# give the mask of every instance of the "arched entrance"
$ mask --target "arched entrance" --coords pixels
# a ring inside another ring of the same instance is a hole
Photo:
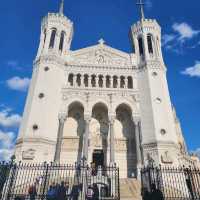
[[[68,116],[65,123],[64,127],[63,136],[63,151],[64,151],[62,156],[63,160],[71,161],[71,163],[78,162],[81,160],[83,148],[83,139],[85,128],[84,113],[84,109],[83,105],[79,102],[72,102],[68,107]]]
[[[106,106],[102,103],[98,103],[93,107],[92,112],[92,119],[90,125],[90,141],[91,147],[90,145],[91,157],[91,162],[95,163],[96,166],[102,166],[107,164],[107,158],[108,138],[108,132],[109,128],[108,119],[108,110]]]
[[[124,176],[126,170],[126,176],[128,177],[132,177],[135,175],[137,163],[136,158],[136,149],[135,134],[135,130],[134,123],[132,119],[132,111],[130,107],[125,104],[122,104],[117,107],[116,112],[116,117],[115,130],[117,130],[116,135],[116,139],[119,144],[120,152],[120,156],[122,157],[123,161],[118,160],[119,165],[122,165],[123,162],[123,166],[120,167],[124,169]]]

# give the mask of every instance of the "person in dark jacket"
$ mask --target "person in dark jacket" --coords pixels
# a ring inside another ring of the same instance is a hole
[[[72,200],[78,200],[79,195],[80,187],[78,184],[74,184],[72,187],[71,194],[70,195]]]
[[[66,189],[64,183],[65,182],[61,182],[61,185],[58,186],[58,190],[57,197],[58,200],[65,200],[66,198]]]
[[[142,196],[143,200],[150,200],[150,194],[148,190],[146,189],[148,188],[143,188],[142,191]]]
[[[35,200],[36,196],[37,196],[36,185],[37,184],[34,184],[30,186],[28,190],[29,196],[30,196],[30,200]]]
[[[96,183],[94,184],[93,185],[93,189],[94,195],[93,196],[93,200],[99,200],[99,189]]]
[[[151,188],[150,200],[164,200],[164,197],[162,193],[159,189],[157,189],[155,184],[153,184],[152,183]]]

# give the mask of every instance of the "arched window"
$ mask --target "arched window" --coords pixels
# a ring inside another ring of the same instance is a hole
[[[128,79],[128,88],[131,89],[133,88],[133,81],[132,77],[129,76]]]
[[[69,74],[68,81],[70,86],[73,86],[73,82],[74,76],[73,74]]]
[[[141,36],[138,40],[139,48],[139,52],[141,56],[144,55],[143,41],[142,37]]]
[[[59,50],[62,51],[63,50],[64,42],[65,32],[63,31],[62,30],[60,39]]]
[[[53,29],[51,33],[50,44],[49,43],[49,48],[54,48],[55,40],[57,30],[55,29]]]
[[[43,49],[46,41],[46,28],[44,31],[44,40],[43,43],[44,41],[43,45]]]
[[[153,38],[151,34],[148,34],[147,36],[148,50],[150,54],[153,54],[153,44],[152,40]]]

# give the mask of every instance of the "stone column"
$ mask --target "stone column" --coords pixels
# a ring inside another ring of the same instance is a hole
[[[109,118],[110,135],[110,163],[113,164],[115,163],[115,141],[114,128],[115,116],[112,116],[110,117]]]
[[[106,76],[105,76],[101,79],[103,79],[103,88],[106,88]]]
[[[85,87],[84,82],[84,75],[82,75],[80,76],[81,82],[80,87],[83,87],[81,88]]]
[[[113,85],[114,79],[112,75],[110,78],[110,88],[113,88]]]
[[[46,33],[46,40],[44,46],[44,53],[47,53],[49,48],[50,40],[52,31],[50,30],[49,29]]]
[[[125,79],[125,87],[127,90],[128,86],[128,77],[125,77],[124,81]]]
[[[59,117],[59,124],[57,136],[57,140],[56,147],[55,151],[54,162],[58,163],[60,162],[60,158],[62,143],[63,134],[64,124],[67,117],[65,114],[61,114]]]
[[[85,121],[85,127],[84,140],[83,155],[84,158],[87,162],[88,160],[88,152],[89,138],[89,127],[91,119],[91,116],[87,115],[84,117]]]
[[[142,165],[142,156],[141,147],[140,132],[140,119],[138,118],[134,118],[135,130],[135,137],[136,145],[137,161],[137,177],[138,179],[142,178],[140,176],[140,172]]]
[[[88,87],[91,87],[91,79],[92,79],[91,75],[88,75]]]
[[[120,77],[117,77],[117,88],[120,88],[120,79],[121,81]]]
[[[59,47],[60,43],[61,33],[59,30],[57,30],[55,38],[55,50],[59,52]]]

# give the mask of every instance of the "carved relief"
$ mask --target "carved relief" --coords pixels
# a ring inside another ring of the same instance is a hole
[[[101,47],[97,46],[93,48],[90,47],[85,49],[82,49],[80,53],[76,52],[73,58],[73,59],[72,63],[83,64],[92,64],[115,65],[122,65],[131,64],[129,58],[128,54],[127,54],[120,52],[116,52],[111,48],[102,44],[101,43]],[[90,51],[88,50],[91,49]]]
[[[28,149],[28,150],[22,152],[22,159],[25,160],[33,160],[35,158],[35,154],[36,150],[32,149]]]
[[[173,160],[169,154],[169,152],[167,151],[162,155],[161,156],[161,162],[164,164],[173,164]]]

